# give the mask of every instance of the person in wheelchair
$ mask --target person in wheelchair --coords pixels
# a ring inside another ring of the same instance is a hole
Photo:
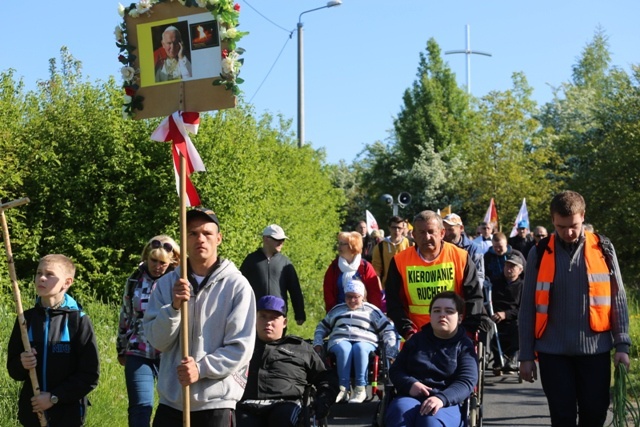
[[[244,394],[236,409],[237,427],[294,427],[298,424],[304,402],[302,402],[306,387],[312,385],[316,388],[315,396],[311,405],[317,419],[325,418],[338,393],[338,385],[334,374],[327,370],[322,359],[316,353],[311,345],[302,338],[284,334],[287,323],[287,306],[282,298],[267,294],[258,300],[256,325],[257,331],[255,348],[250,362],[247,382]]]
[[[319,354],[323,354],[323,342],[325,337],[329,337],[327,348],[329,352],[335,354],[339,381],[339,393],[335,402],[341,402],[349,399],[351,372],[352,365],[354,366],[355,382],[354,394],[348,402],[353,403],[361,403],[366,399],[367,371],[370,353],[376,350],[379,340],[384,342],[387,358],[394,358],[397,353],[395,329],[389,320],[379,308],[364,301],[365,295],[365,285],[360,280],[352,280],[344,286],[345,302],[334,307],[318,325],[314,335],[314,348]]]
[[[460,405],[470,396],[478,379],[478,368],[474,345],[461,325],[464,302],[462,298],[454,292],[446,291],[434,296],[430,306],[430,322],[406,342],[389,371],[390,378],[396,390],[397,396],[390,402],[386,411],[385,422],[386,427],[400,427],[463,426],[465,422]]]
[[[506,359],[502,365],[498,345],[491,346],[494,356],[493,369],[495,375],[500,375],[502,371],[511,372],[516,372],[518,368],[519,336],[518,331],[518,313],[520,305],[520,301],[524,280],[521,274],[524,269],[526,263],[523,256],[515,252],[508,254],[503,269],[503,273],[499,278],[495,279],[491,289],[492,295],[493,313],[492,320],[497,324],[498,332],[496,339],[500,340],[500,348],[504,353]]]

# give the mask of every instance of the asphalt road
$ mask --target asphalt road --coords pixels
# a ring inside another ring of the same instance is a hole
[[[494,377],[491,373],[486,373],[485,382],[483,412],[483,426],[546,426],[550,425],[546,402],[539,380],[534,383],[519,383],[515,374]],[[377,398],[372,401],[359,404],[337,404],[332,407],[330,417],[328,421],[329,426],[371,426],[372,421],[378,402]]]
[[[488,371],[485,380],[483,415],[483,426],[549,426],[550,422],[548,409],[545,397],[539,380],[533,383],[519,383],[516,375],[512,374],[495,377]],[[332,407],[328,422],[329,426],[371,426],[373,417],[379,400],[376,397],[373,401],[360,404],[337,404]],[[611,421],[610,415],[607,424]]]

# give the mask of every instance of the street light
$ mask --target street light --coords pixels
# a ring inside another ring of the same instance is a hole
[[[324,6],[304,11],[300,13],[297,25],[298,39],[298,147],[301,148],[304,143],[304,80],[303,57],[303,24],[301,20],[303,14],[304,14],[322,9],[342,5],[342,0],[331,0]]]

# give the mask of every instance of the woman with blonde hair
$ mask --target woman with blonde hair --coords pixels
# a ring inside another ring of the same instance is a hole
[[[180,255],[180,249],[177,243],[170,237],[166,235],[156,235],[146,243],[141,254],[141,261],[136,270],[127,280],[123,295],[117,341],[118,360],[121,365],[125,367],[125,377],[129,401],[128,418],[130,427],[149,426],[154,402],[154,387],[157,376],[159,363],[159,352],[150,345],[145,336],[142,321],[151,294],[159,278],[179,265]]]
[[[334,306],[345,302],[344,286],[353,280],[359,280],[364,283],[367,294],[367,301],[379,308],[384,312],[386,308],[379,279],[371,263],[363,259],[361,253],[363,244],[362,235],[358,232],[338,232],[338,256],[330,265],[325,274],[323,288],[325,307],[327,314]]]

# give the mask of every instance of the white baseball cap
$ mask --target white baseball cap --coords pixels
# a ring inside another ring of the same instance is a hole
[[[264,229],[262,235],[270,237],[276,240],[282,240],[287,239],[287,237],[284,232],[283,230],[279,225],[275,224],[271,224]]]

